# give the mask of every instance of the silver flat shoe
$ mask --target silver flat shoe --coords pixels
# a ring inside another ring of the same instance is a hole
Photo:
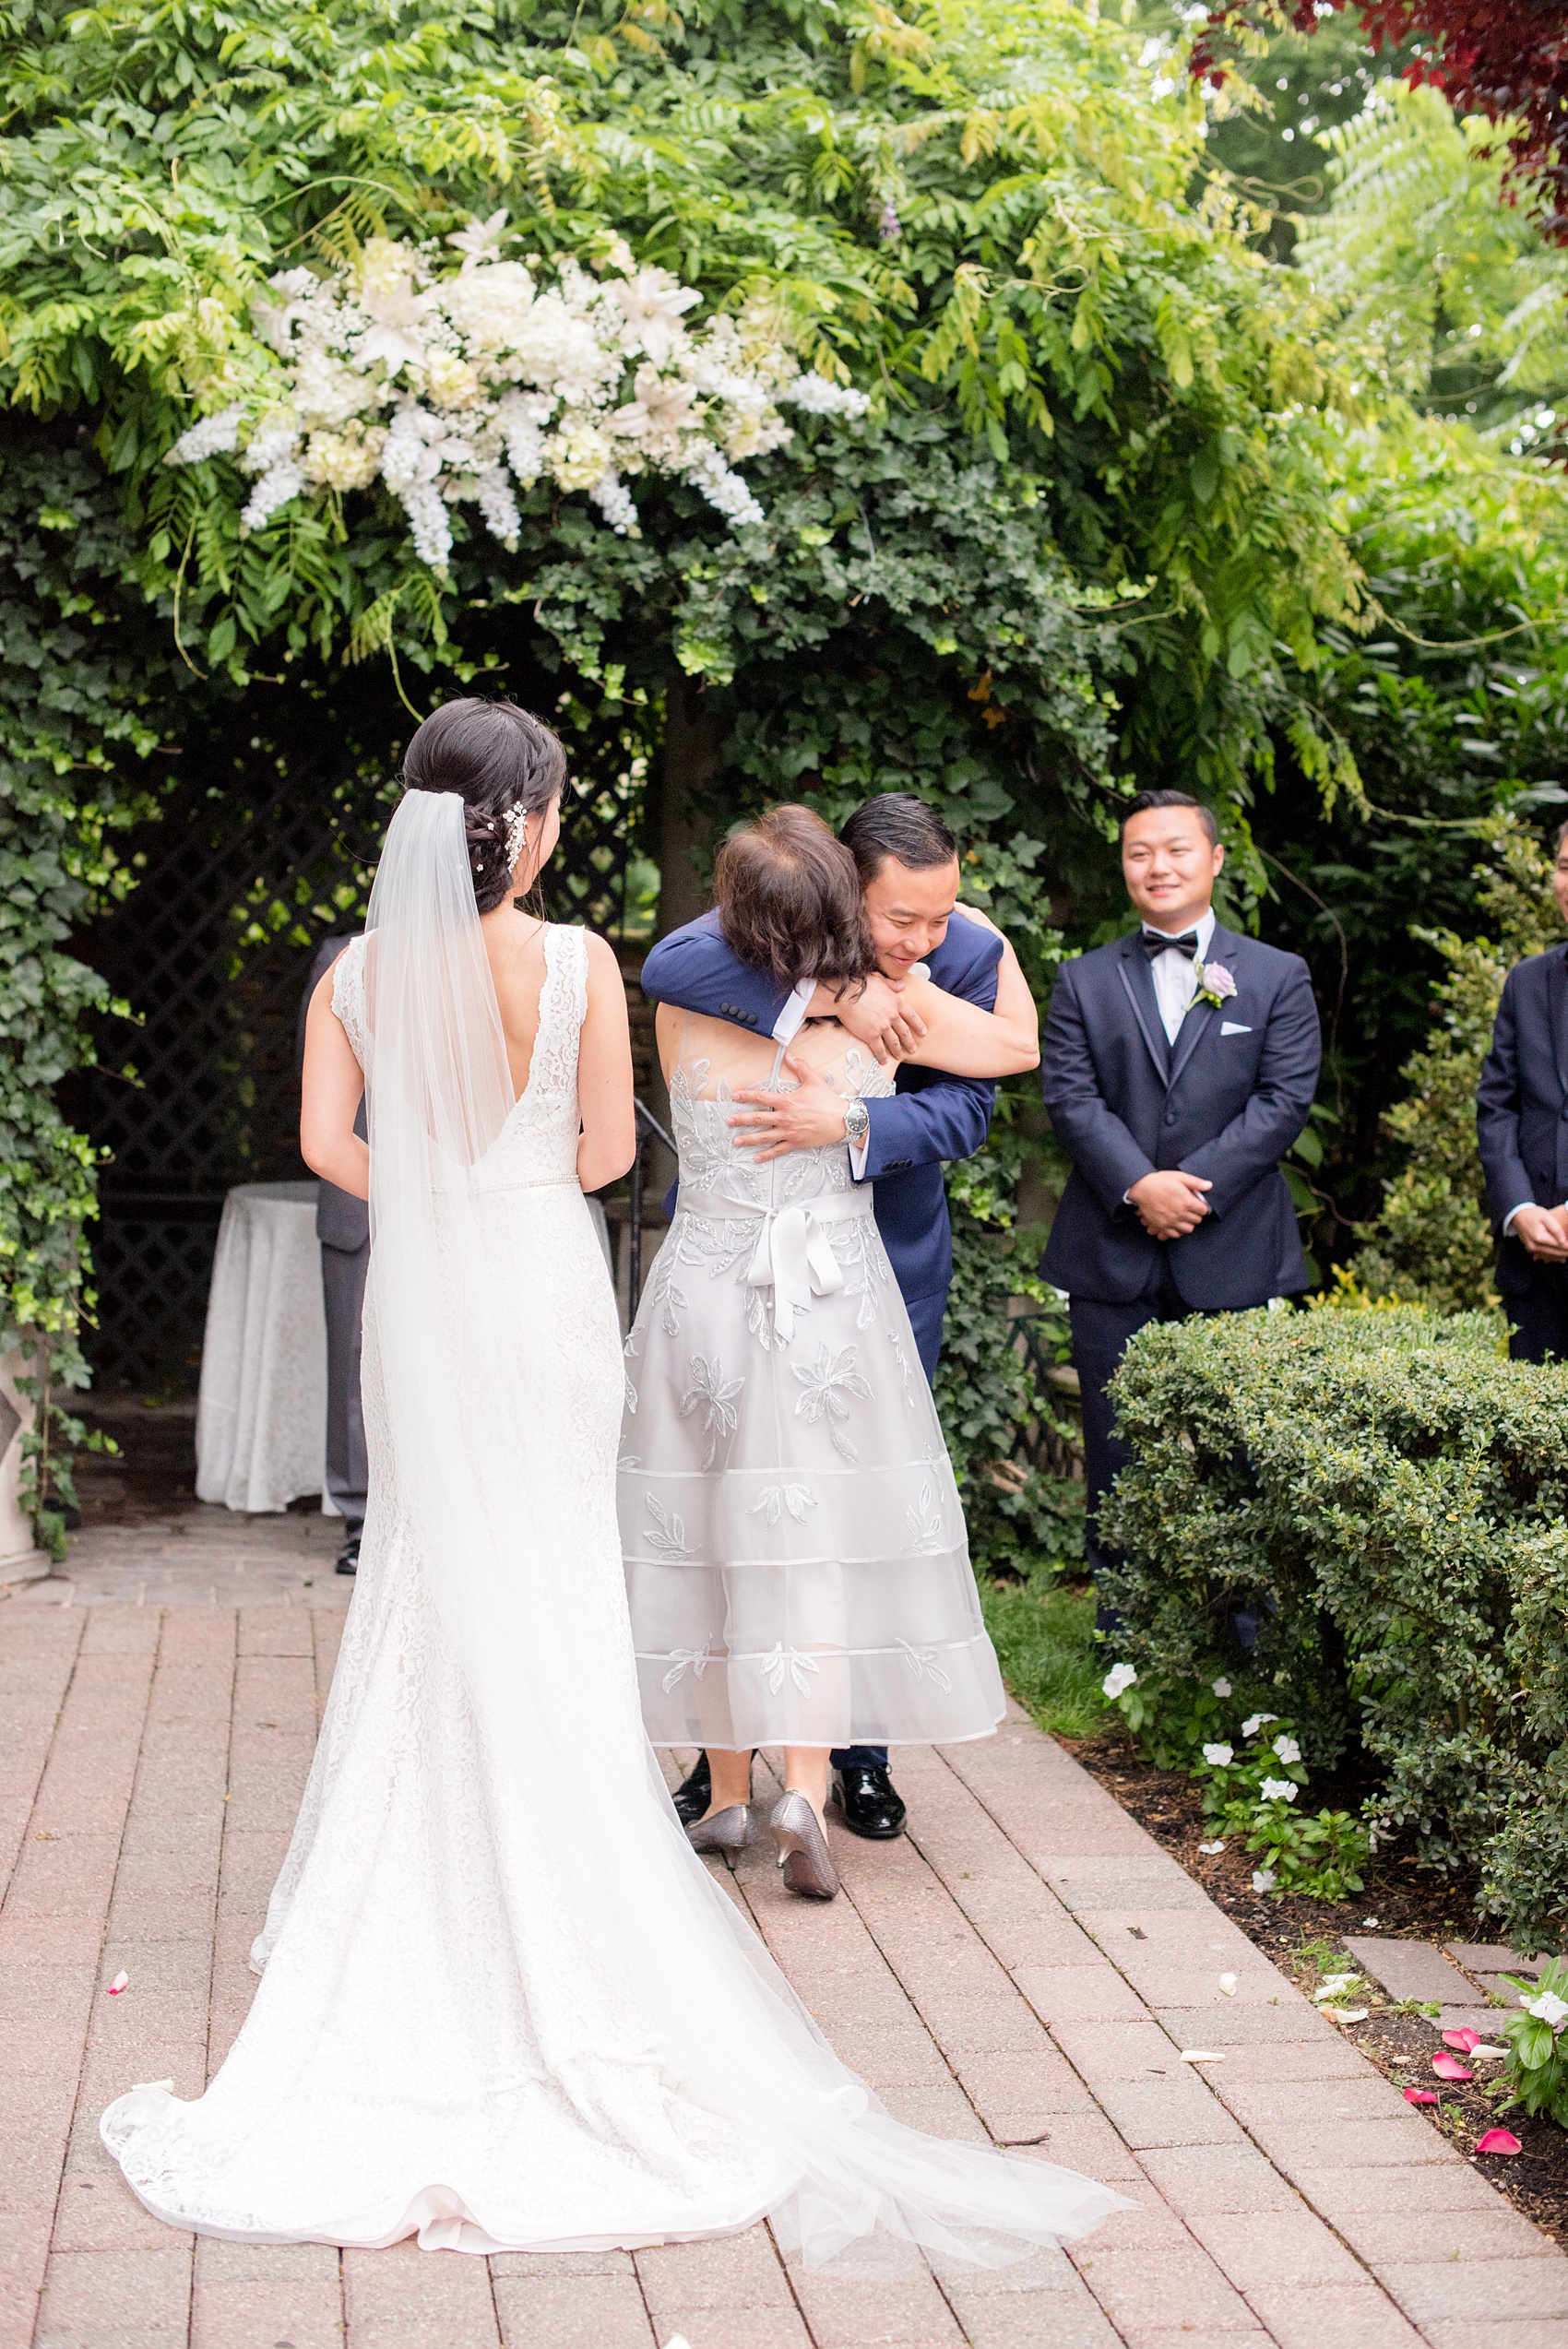
[[[741,1803],[691,1822],[685,1829],[687,1839],[695,1850],[701,1852],[719,1852],[731,1863],[753,1839],[749,1807]]]
[[[785,1794],[771,1814],[769,1825],[778,1845],[778,1864],[788,1889],[798,1895],[826,1901],[837,1896],[840,1882],[815,1813],[806,1796],[793,1790]]]

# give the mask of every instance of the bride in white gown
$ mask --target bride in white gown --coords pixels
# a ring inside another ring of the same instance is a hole
[[[175,2226],[231,2238],[383,2247],[417,2231],[422,2245],[477,2252],[623,2248],[730,2232],[766,2217],[814,2265],[880,2229],[939,2255],[993,2259],[1090,2230],[1122,2198],[1036,2159],[934,2139],[896,2125],[827,2047],[753,1931],[685,1842],[642,1728],[613,1490],[623,1377],[614,1304],[582,1191],[610,1180],[632,1157],[631,1073],[620,977],[609,947],[577,930],[542,926],[516,901],[553,847],[564,754],[540,723],[504,706],[455,702],[414,736],[365,931],[325,980],[310,1012],[303,1138],[307,1159],[373,1206],[363,1380],[373,1498],[341,1655],[303,1810],[252,1963],[265,1971],[244,2026],[205,2095],[184,2103],[160,2086],[134,2087],[103,2114],[101,2135],[146,2207]],[[352,1138],[363,1070],[370,1145]]]

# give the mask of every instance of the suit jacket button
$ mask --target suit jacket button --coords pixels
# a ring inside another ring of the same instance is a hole
[[[1164,1117],[1164,1121],[1167,1126],[1173,1125],[1177,1121],[1177,1113],[1171,1110],[1166,1110]]]

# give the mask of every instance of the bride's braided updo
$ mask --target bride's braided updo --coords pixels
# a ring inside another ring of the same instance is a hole
[[[558,737],[541,720],[510,702],[463,697],[443,705],[416,730],[404,755],[402,777],[406,789],[457,794],[465,803],[470,865],[478,910],[483,915],[498,906],[512,887],[512,869],[520,841],[523,815],[547,809],[562,792],[568,773],[565,753]]]

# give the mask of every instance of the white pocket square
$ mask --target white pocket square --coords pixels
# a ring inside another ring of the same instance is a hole
[[[1252,1027],[1246,1025],[1226,1021],[1221,1023],[1220,1031],[1221,1037],[1253,1032]]]

